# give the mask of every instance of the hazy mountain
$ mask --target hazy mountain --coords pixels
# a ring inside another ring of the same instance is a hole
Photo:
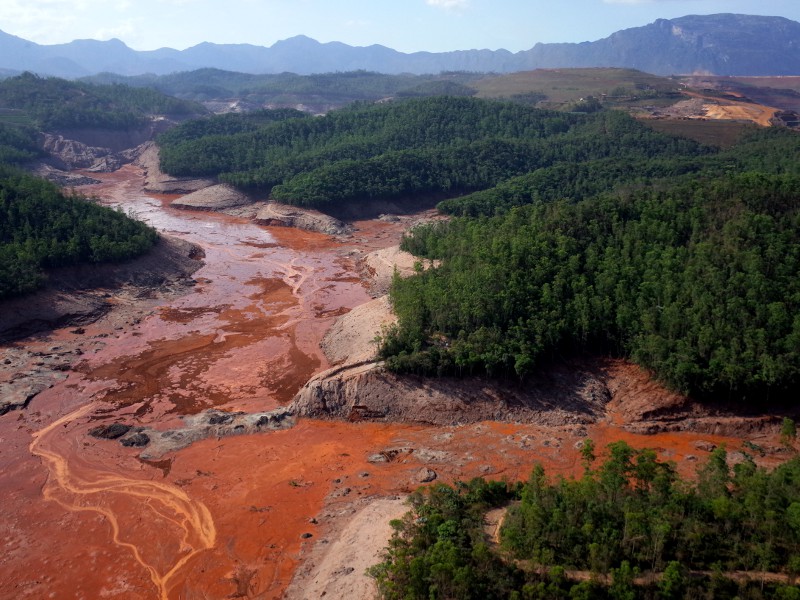
[[[278,42],[269,48],[245,44],[223,44],[203,43],[182,51],[167,48],[143,52],[132,50],[119,40],[106,41],[80,40],[58,45],[40,45],[0,31],[0,70],[29,71],[66,77],[76,77],[105,72],[132,75],[147,73],[162,74],[208,67],[248,73],[272,73],[291,72],[301,74],[362,70],[390,73],[437,73],[443,71],[508,72],[542,68],[573,67],[629,67],[661,75],[695,73],[699,72],[720,75],[800,75],[800,23],[783,18],[727,14],[690,16],[669,20],[662,19],[646,26],[623,30],[595,42],[552,44],[537,44],[529,50],[515,53],[504,50],[473,50],[438,53],[421,52],[405,54],[383,46],[355,47],[337,42],[321,43],[302,35]]]

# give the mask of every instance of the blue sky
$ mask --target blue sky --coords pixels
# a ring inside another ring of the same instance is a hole
[[[323,42],[339,41],[358,46],[381,44],[405,52],[424,50],[435,52],[477,48],[524,50],[539,42],[574,42],[598,40],[620,29],[644,25],[658,18],[672,18],[689,14],[736,13],[783,16],[800,22],[800,0],[0,0],[0,30],[45,45],[87,38],[104,40],[117,37],[136,50],[149,50],[164,47],[183,49],[204,41],[219,43],[247,43],[265,46],[301,33]]]

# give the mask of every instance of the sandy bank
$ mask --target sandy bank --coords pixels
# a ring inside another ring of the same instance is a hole
[[[145,175],[144,190],[154,193],[165,194],[188,194],[210,186],[216,183],[213,179],[201,178],[174,177],[162,172],[160,168],[159,149],[155,142],[147,142],[142,146],[142,150],[135,164],[143,168]]]
[[[173,201],[170,205],[175,208],[194,210],[222,211],[229,209],[251,204],[255,201],[244,193],[229,185],[225,184],[217,184],[191,193],[183,196]]]
[[[364,274],[368,279],[371,294],[377,296],[383,295],[388,293],[395,271],[402,277],[411,276],[414,272],[414,266],[419,260],[408,252],[401,250],[399,246],[393,246],[371,252],[365,255],[362,260]]]
[[[324,544],[316,544],[314,549],[304,562],[285,595],[286,600],[304,600],[323,597],[327,600],[368,600],[377,597],[377,588],[373,579],[366,574],[367,569],[381,561],[383,552],[392,533],[391,520],[401,518],[408,509],[404,498],[393,497],[368,500],[366,505],[359,506],[353,516],[344,523],[335,523],[321,532],[332,542]]]

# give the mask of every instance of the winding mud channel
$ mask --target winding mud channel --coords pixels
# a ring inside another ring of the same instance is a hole
[[[543,462],[554,474],[579,472],[578,442],[588,434],[603,443],[620,437],[613,414],[605,424],[581,428],[488,423],[444,428],[366,422],[346,423],[300,420],[294,428],[251,435],[206,439],[155,460],[141,460],[139,450],[87,435],[96,425],[122,422],[163,430],[181,425],[182,418],[213,407],[225,411],[268,411],[287,404],[310,376],[329,366],[318,344],[335,318],[370,299],[355,265],[354,253],[396,244],[401,232],[398,223],[361,223],[350,243],[293,229],[260,227],[242,219],[213,213],[177,211],[168,207],[170,198],[143,194],[141,171],[127,166],[86,191],[134,214],[168,234],[194,242],[205,250],[205,266],[194,275],[197,284],[185,295],[168,302],[141,298],[142,316],[121,320],[102,319],[78,335],[68,328],[13,344],[31,349],[51,349],[65,343],[78,344],[83,354],[64,380],[36,396],[27,409],[0,416],[0,599],[154,599],[281,598],[297,568],[315,545],[336,542],[336,531],[367,499],[406,494],[417,486],[419,469],[434,469],[440,482],[479,476],[526,478],[534,461]],[[742,440],[689,434],[623,436],[636,446],[659,447],[663,456],[683,463],[698,439],[738,446]],[[387,462],[375,462],[375,454],[398,448]]]

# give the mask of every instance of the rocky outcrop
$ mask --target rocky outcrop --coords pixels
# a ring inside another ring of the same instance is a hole
[[[3,350],[0,370],[4,373],[0,383],[0,415],[12,410],[24,409],[38,395],[66,378],[68,369],[72,363],[80,358],[82,351],[59,344],[46,348],[32,350],[22,344],[18,345],[7,345]]]
[[[203,178],[174,177],[164,173],[160,169],[159,149],[155,142],[147,142],[141,146],[141,151],[135,162],[138,166],[142,167],[145,173],[145,191],[163,194],[188,194],[211,186],[216,183],[213,179]]]
[[[114,440],[126,435],[132,428],[132,426],[119,423],[113,423],[115,424],[103,425],[92,428],[89,432],[89,435],[96,438]]]
[[[353,231],[351,226],[333,217],[311,209],[304,209],[292,206],[270,202],[259,211],[255,219],[258,224],[270,226],[279,226],[294,227],[311,231],[315,231],[331,235],[344,235]]]
[[[44,161],[35,163],[30,166],[31,171],[36,175],[50,181],[63,188],[69,188],[100,183],[100,180],[80,174],[68,172],[54,167]]]
[[[124,164],[131,162],[132,158],[115,152],[107,147],[90,146],[80,141],[69,139],[57,134],[43,133],[41,143],[44,150],[50,154],[50,164],[55,168],[65,170],[82,169],[97,172],[111,172],[117,170]]]
[[[143,459],[157,459],[166,454],[184,448],[197,441],[211,437],[217,438],[285,429],[293,426],[295,422],[292,413],[283,407],[272,411],[253,413],[236,412],[232,413],[211,409],[198,414],[184,417],[184,427],[163,431],[145,427],[130,427],[123,435],[116,437],[123,446],[145,448],[139,457]]]
[[[175,208],[194,210],[221,211],[228,209],[252,204],[253,200],[246,194],[227,184],[218,184],[197,191],[184,196],[172,202],[171,206]]]
[[[593,423],[602,416],[610,395],[602,380],[592,373],[570,368],[557,369],[523,385],[517,385],[476,378],[426,378],[390,373],[378,363],[365,363],[332,369],[313,378],[300,391],[290,407],[299,416],[357,421],[362,420],[380,420],[438,425],[460,425],[488,420],[549,425]]]
[[[10,411],[23,409],[41,392],[51,387],[59,380],[66,378],[65,374],[57,373],[42,372],[34,370],[23,373],[19,373],[10,381],[0,383],[0,416]]]

